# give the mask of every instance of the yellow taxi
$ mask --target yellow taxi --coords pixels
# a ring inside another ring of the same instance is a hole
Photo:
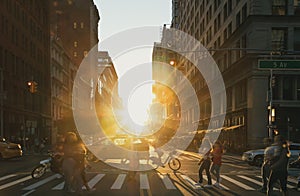
[[[20,144],[12,143],[7,141],[3,138],[0,138],[0,159],[7,159],[11,158],[20,157],[23,155],[22,149]]]

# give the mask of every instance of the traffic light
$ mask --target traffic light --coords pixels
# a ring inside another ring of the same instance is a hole
[[[33,81],[28,81],[27,84],[29,91],[29,92],[33,93],[37,92],[37,82]]]

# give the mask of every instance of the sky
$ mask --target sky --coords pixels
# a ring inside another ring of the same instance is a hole
[[[130,29],[139,27],[150,26],[162,27],[165,24],[171,24],[171,16],[172,0],[94,0],[99,12],[100,17],[100,21],[98,25],[99,39],[100,50],[107,50],[112,58],[119,80],[119,94],[124,104],[128,106],[128,111],[132,120],[141,125],[147,117],[147,110],[146,106],[150,104],[153,98],[151,85],[146,84],[134,89],[128,89],[127,86],[130,86],[130,81],[127,79],[122,80],[122,76],[128,74],[135,66],[148,63],[147,69],[144,71],[145,75],[141,77],[152,79],[152,68],[151,64],[153,47],[135,49],[126,52],[120,56],[116,57],[112,56],[113,52],[108,48],[102,49],[101,41],[105,42],[110,37],[117,33],[123,32]],[[157,36],[153,36],[153,42],[151,39],[151,43],[160,41],[159,33],[159,29],[158,27]],[[129,39],[135,39],[138,34]],[[130,78],[137,78],[136,74]],[[123,44],[118,42],[117,44]]]
[[[129,28],[144,26],[161,26],[164,24],[171,24],[171,0],[94,0],[95,3],[99,11],[100,16],[99,31],[99,35],[100,41],[110,36],[115,33],[122,31]]]

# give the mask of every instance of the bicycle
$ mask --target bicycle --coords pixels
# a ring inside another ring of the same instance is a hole
[[[174,151],[172,151],[164,161],[164,162],[161,161],[161,157],[163,156],[155,157],[150,157],[149,159],[151,160],[155,167],[154,169],[156,169],[160,166],[164,167],[165,164],[168,164],[169,168],[174,171],[174,172],[179,170],[181,167],[181,163],[179,159],[175,157],[176,152]]]

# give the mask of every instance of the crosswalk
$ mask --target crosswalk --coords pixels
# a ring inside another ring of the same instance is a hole
[[[179,192],[179,195],[182,195],[182,184],[187,185],[191,190],[198,191],[206,191],[208,188],[197,185],[198,179],[198,172],[190,173],[181,173],[180,170],[176,173],[170,172],[170,170],[164,168],[161,170],[155,170],[144,172],[137,172],[134,181],[137,182],[134,186],[135,189],[139,189],[142,194],[144,189],[148,193],[155,189],[168,191]],[[65,184],[64,178],[58,174],[49,173],[40,179],[38,180],[32,179],[31,175],[23,173],[17,174],[9,174],[0,177],[0,196],[3,191],[8,191],[18,189],[22,196],[35,195],[39,190],[48,191],[55,193],[63,192]],[[224,193],[236,193],[238,194],[242,191],[247,191],[254,192],[262,186],[262,181],[261,176],[258,176],[256,172],[251,174],[247,173],[242,174],[240,173],[229,173],[231,172],[220,175],[222,180],[219,187],[212,187],[211,189],[223,192]],[[102,191],[103,187],[109,191],[127,191],[128,186],[131,182],[128,172],[120,170],[114,173],[111,173],[107,171],[99,172],[87,172],[87,178],[89,187],[95,188]],[[287,186],[290,190],[297,185],[297,179],[289,177]],[[180,161],[199,161],[193,157],[180,157]],[[203,175],[204,183],[202,184],[207,184],[207,179],[206,175]],[[278,191],[279,189],[278,184],[274,189]],[[213,179],[212,179],[212,184],[217,182]],[[87,188],[83,187],[81,188],[85,189]]]
[[[23,195],[28,195],[38,189],[44,186],[48,183],[55,181],[56,182],[47,188],[53,191],[62,191],[64,187],[64,179],[58,174],[50,175],[38,181],[31,179],[31,176],[19,176],[16,174],[10,174],[0,178],[0,194],[2,190],[4,190],[26,181],[33,181],[33,183],[26,183],[26,186],[22,187]],[[233,189],[241,189],[249,191],[254,191],[259,188],[262,184],[260,176],[232,175],[221,175],[222,180],[221,183],[222,191],[233,191]],[[174,178],[175,178],[174,174],[164,174],[154,171],[154,173],[161,181],[162,186],[167,190],[174,190],[178,189],[178,185],[174,183]],[[121,173],[116,175],[110,186],[111,191],[117,190],[121,190],[123,186],[127,183],[128,177],[128,173]],[[96,187],[101,186],[101,183],[105,181],[105,178],[113,174],[105,173],[90,173],[89,176],[89,181],[88,183],[90,187]],[[152,189],[149,178],[149,175],[153,175],[153,174],[140,172],[142,173],[137,173],[136,180],[139,181],[139,189],[143,189],[145,190]],[[192,189],[204,189],[196,185],[197,179],[197,175],[190,176],[183,174],[175,176],[180,179],[189,184]],[[295,186],[298,180],[292,178],[288,178],[288,188],[291,188]],[[207,179],[204,174],[204,184],[207,183]],[[2,181],[7,182],[3,184]],[[214,179],[212,183],[215,183]]]

